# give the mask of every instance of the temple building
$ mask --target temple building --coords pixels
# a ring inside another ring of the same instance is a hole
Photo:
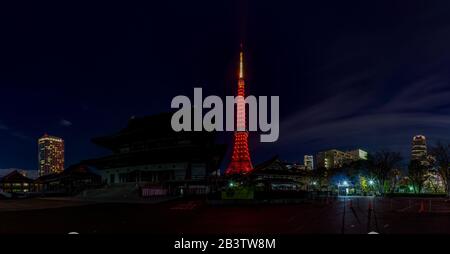
[[[308,187],[311,171],[303,169],[302,171],[292,167],[289,167],[276,156],[268,160],[257,165],[251,173],[250,176],[253,180],[256,187],[260,188],[262,187],[264,191],[306,191]]]
[[[219,145],[215,143],[215,132],[174,132],[171,126],[172,113],[166,113],[141,118],[131,118],[125,128],[114,134],[92,139],[93,143],[109,150],[113,154],[103,157],[89,160],[85,162],[101,172],[103,182],[108,185],[127,184],[131,183],[144,188],[154,186],[158,188],[158,192],[172,194],[194,190],[206,191],[208,178],[212,173],[217,171],[222,160],[226,149],[225,145]]]
[[[7,193],[26,193],[32,191],[33,191],[33,180],[25,176],[16,170],[15,170],[10,173],[4,176],[0,179],[0,190]]]
[[[100,176],[90,168],[86,165],[82,164],[75,164],[70,166],[63,171],[59,173],[50,174],[42,176],[38,178],[34,181],[35,188],[37,192],[48,195],[52,194],[67,195],[75,195],[87,189],[96,188],[102,185]]]

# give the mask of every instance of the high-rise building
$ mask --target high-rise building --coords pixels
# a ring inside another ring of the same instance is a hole
[[[351,150],[346,152],[350,154],[353,156],[353,160],[357,161],[358,160],[367,160],[368,158],[368,153],[365,151],[361,149],[354,149],[356,150]]]
[[[39,176],[62,172],[64,169],[64,143],[63,139],[45,134],[45,135],[38,140],[38,146],[39,152],[38,156],[39,160]]]
[[[244,99],[245,97],[245,85],[244,74],[243,59],[243,55],[242,44],[241,46],[240,59],[239,72],[238,87],[237,94],[240,98],[237,102],[236,119],[236,123],[237,131],[234,132],[233,149],[231,161],[226,170],[225,174],[244,174],[249,172],[253,170],[253,168],[250,156],[248,145],[248,134],[246,120],[246,108]]]
[[[411,160],[417,160],[422,161],[426,160],[427,154],[427,148],[426,137],[422,135],[417,135],[413,137],[412,143],[411,156]]]
[[[312,170],[314,167],[314,159],[313,155],[304,155],[304,165],[307,170]]]
[[[361,149],[357,149],[345,152],[339,150],[333,149],[328,151],[319,152],[316,157],[317,161],[317,167],[324,167],[328,169],[341,167],[348,163],[355,161],[363,160],[367,160],[368,153]]]
[[[316,157],[317,159],[317,167],[324,167],[328,169],[341,167],[346,163],[352,161],[353,157],[351,154],[339,150],[333,149],[332,150],[322,151],[324,152],[319,152]]]

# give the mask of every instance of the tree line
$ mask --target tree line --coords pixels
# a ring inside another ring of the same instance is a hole
[[[447,196],[450,196],[450,188],[449,184],[450,174],[450,143],[439,142],[428,150],[428,154],[422,158],[410,161],[406,167],[401,163],[405,160],[399,152],[385,150],[381,150],[368,155],[367,160],[362,160],[350,162],[339,168],[329,169],[321,167],[317,168],[312,174],[312,181],[320,186],[327,186],[330,182],[336,181],[336,177],[344,176],[352,182],[359,182],[361,189],[367,188],[370,182],[370,186],[377,191],[380,195],[384,195],[388,193],[394,193],[398,189],[402,176],[406,176],[414,193],[423,193],[424,187],[438,191],[442,187]],[[439,176],[442,181],[442,186],[437,186],[436,180],[435,176]]]

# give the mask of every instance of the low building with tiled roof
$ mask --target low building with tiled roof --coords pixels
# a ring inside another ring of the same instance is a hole
[[[25,176],[18,171],[16,170],[15,170],[10,173],[4,176],[0,179],[0,188],[3,192],[12,193],[20,193],[29,192],[33,190],[33,180]]]

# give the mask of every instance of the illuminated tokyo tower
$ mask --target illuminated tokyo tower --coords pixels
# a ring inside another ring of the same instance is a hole
[[[233,146],[233,151],[231,161],[226,170],[225,174],[244,174],[248,173],[253,170],[248,145],[248,138],[249,134],[247,130],[246,121],[246,110],[244,98],[245,98],[245,82],[244,77],[243,58],[243,54],[242,43],[241,45],[240,58],[239,75],[237,95],[239,96],[236,103],[237,104],[236,117],[236,125],[237,129],[234,133]]]

